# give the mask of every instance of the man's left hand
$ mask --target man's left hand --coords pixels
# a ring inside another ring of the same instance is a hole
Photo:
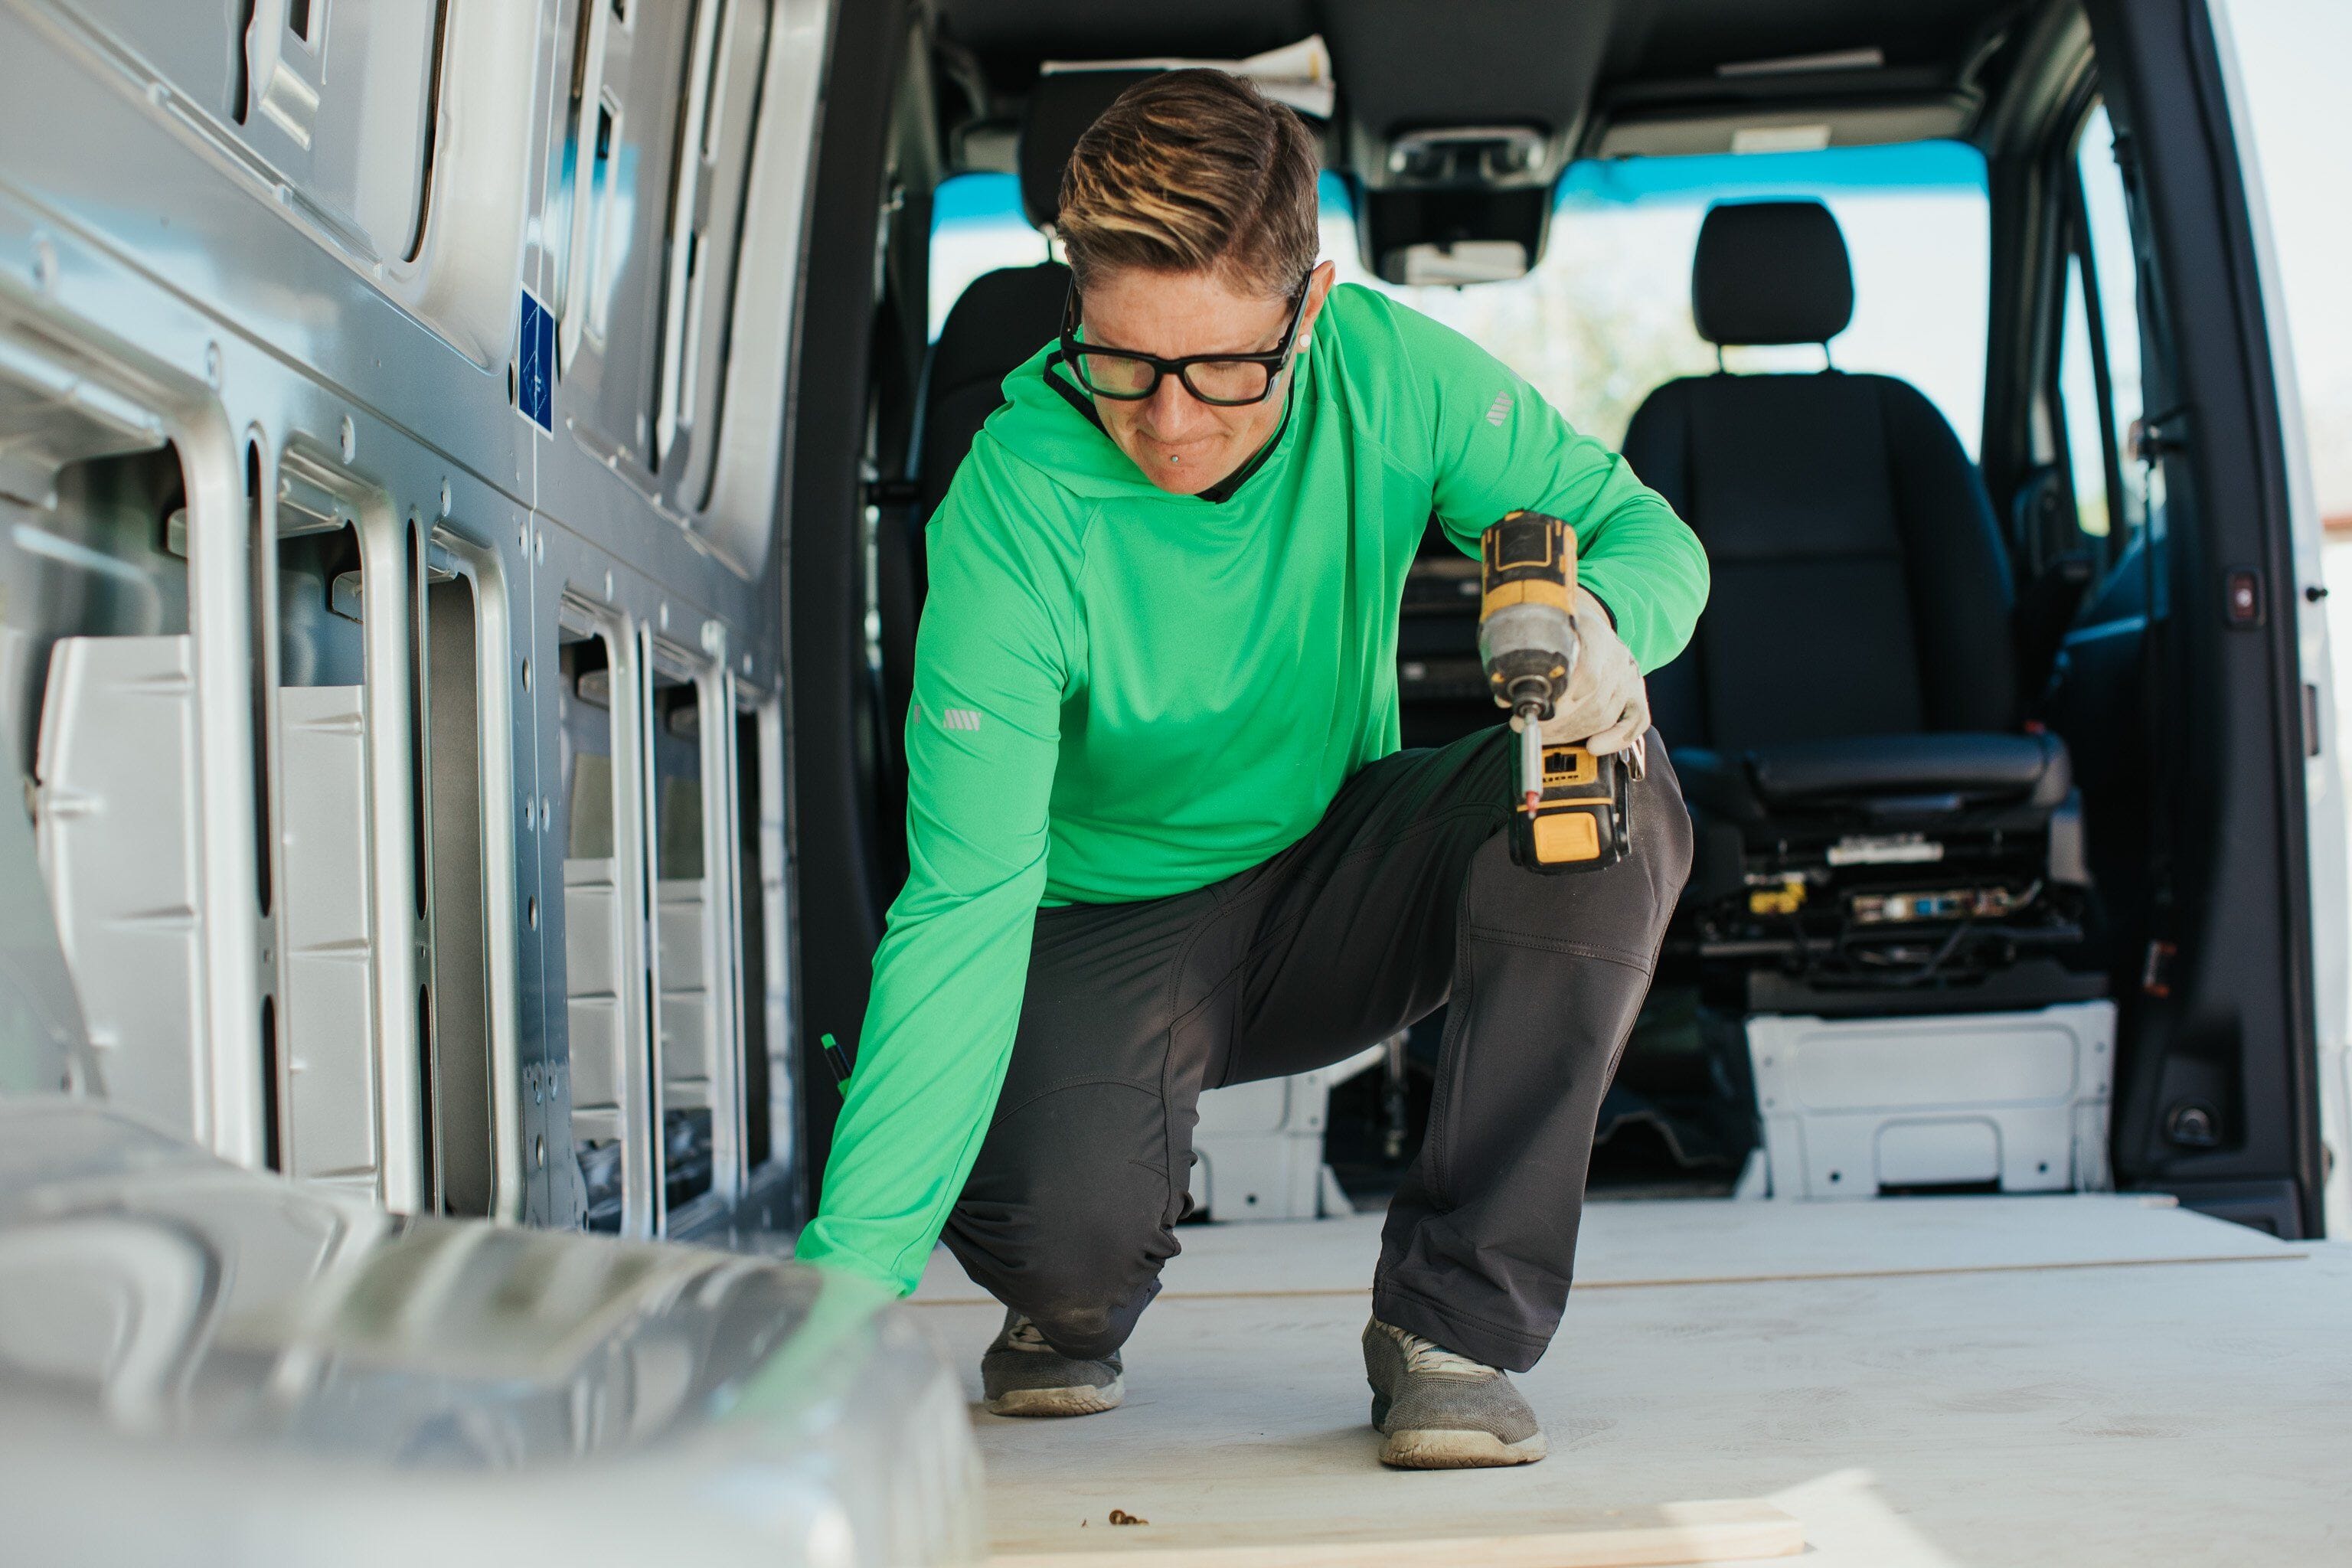
[[[1578,743],[1601,755],[1624,751],[1649,730],[1651,720],[1645,686],[1633,656],[1618,637],[1606,609],[1596,597],[1580,586],[1575,592],[1575,621],[1581,648],[1565,695],[1540,730],[1547,743]]]

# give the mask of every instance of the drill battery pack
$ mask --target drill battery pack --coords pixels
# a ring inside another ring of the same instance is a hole
[[[1532,813],[1523,798],[1516,805],[1511,840],[1512,859],[1522,868],[1547,874],[1601,869],[1622,860],[1630,846],[1630,785],[1633,771],[1627,753],[1598,755],[1578,744],[1544,745],[1542,789]]]

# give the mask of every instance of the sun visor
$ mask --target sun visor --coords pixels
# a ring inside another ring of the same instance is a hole
[[[1980,107],[1975,96],[1957,92],[1916,99],[1764,105],[1751,104],[1687,109],[1630,110],[1610,115],[1599,129],[1595,153],[1602,158],[1803,151],[1965,137]]]

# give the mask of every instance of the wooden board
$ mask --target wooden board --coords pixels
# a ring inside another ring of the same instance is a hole
[[[1498,1513],[1454,1509],[1402,1527],[1391,1521],[1317,1516],[1310,1493],[1292,1486],[1255,1498],[1233,1487],[1202,1489],[1185,1506],[1168,1497],[1139,1525],[1114,1525],[1108,1508],[1081,1524],[1030,1521],[995,1531],[991,1568],[1645,1568],[1655,1565],[1743,1562],[1798,1554],[1805,1545],[1800,1521],[1767,1502],[1747,1500],[1690,1501],[1622,1510],[1548,1510]]]

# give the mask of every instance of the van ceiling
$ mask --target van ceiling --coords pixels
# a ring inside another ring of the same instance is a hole
[[[1839,142],[1972,133],[2015,23],[2035,7],[2029,0],[1187,0],[1183,5],[1105,5],[1098,0],[930,0],[940,37],[969,50],[996,92],[1024,94],[1042,60],[1106,60],[1156,57],[1239,58],[1321,34],[1330,50],[1349,134],[1334,149],[1338,161],[1378,184],[1393,133],[1412,126],[1528,122],[1565,153],[1706,151],[1741,121],[1824,120]]]

